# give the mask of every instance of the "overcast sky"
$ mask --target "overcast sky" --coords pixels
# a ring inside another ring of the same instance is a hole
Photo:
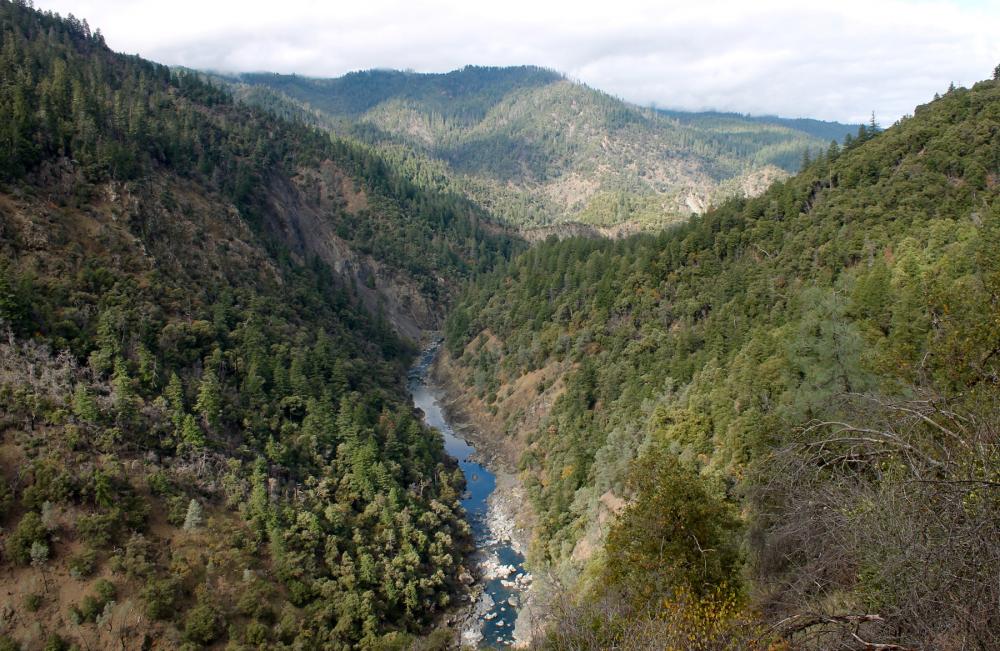
[[[989,77],[1000,60],[1000,0],[828,0],[819,3],[806,0],[619,0],[556,2],[541,0],[410,0],[267,0],[36,0],[37,7],[79,17],[100,28],[111,48],[168,64],[224,71],[271,71],[333,77],[358,69],[395,68],[438,73],[471,64],[492,65],[535,64],[552,68],[597,88],[639,104],[693,110],[709,109],[862,122],[874,110],[884,126],[945,89],[950,81],[962,86]]]

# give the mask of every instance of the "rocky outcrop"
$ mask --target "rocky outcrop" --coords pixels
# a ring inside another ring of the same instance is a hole
[[[420,340],[424,331],[437,330],[443,319],[443,308],[422,293],[416,281],[401,270],[395,269],[355,249],[336,232],[332,216],[337,210],[358,214],[369,210],[367,196],[353,181],[330,161],[325,161],[316,169],[302,170],[292,181],[276,176],[269,181],[267,227],[284,242],[295,255],[302,257],[316,256],[328,265],[347,282],[353,284],[367,309],[374,314],[382,314],[398,334],[415,342]]]

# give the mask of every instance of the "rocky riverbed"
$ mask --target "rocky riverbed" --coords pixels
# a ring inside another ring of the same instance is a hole
[[[530,613],[534,579],[523,567],[527,537],[518,525],[519,508],[526,502],[523,491],[515,475],[501,470],[484,458],[469,440],[475,440],[463,428],[453,425],[442,406],[443,392],[430,380],[430,371],[438,345],[427,348],[410,373],[409,386],[416,407],[422,411],[426,423],[442,432],[447,452],[457,460],[466,478],[467,490],[461,501],[470,523],[475,540],[477,551],[474,559],[478,575],[473,586],[474,603],[459,619],[463,644],[485,648],[494,648],[526,645],[531,638],[532,620],[524,614]]]

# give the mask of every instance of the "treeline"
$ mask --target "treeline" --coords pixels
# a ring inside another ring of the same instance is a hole
[[[983,81],[971,89],[955,89],[885,132],[865,127],[843,149],[835,144],[798,174],[755,199],[734,200],[680,227],[620,241],[547,241],[476,281],[445,324],[447,347],[476,377],[475,389],[488,406],[503,407],[507,385],[539,368],[547,377],[539,392],[562,380],[565,386],[520,459],[538,521],[531,560],[586,588],[588,598],[560,606],[546,646],[644,648],[643,644],[697,639],[701,649],[763,647],[774,637],[809,648],[864,648],[867,643],[986,649],[997,645],[994,573],[1000,565],[1000,495],[995,486],[998,440],[995,429],[1000,331],[993,316],[1000,300],[997,189],[1000,176],[1000,83]],[[597,555],[583,568],[572,560],[580,538],[599,534],[602,497],[609,491],[630,501]]]

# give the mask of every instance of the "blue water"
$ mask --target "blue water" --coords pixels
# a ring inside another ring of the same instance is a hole
[[[477,551],[487,557],[495,555],[501,564],[515,566],[515,574],[505,578],[512,580],[516,574],[524,572],[522,555],[514,550],[509,542],[496,540],[487,523],[487,500],[496,487],[496,476],[482,465],[472,460],[475,448],[456,434],[442,412],[435,389],[428,385],[429,370],[440,346],[439,341],[425,350],[410,372],[408,385],[416,407],[423,411],[425,424],[437,429],[442,433],[447,453],[456,459],[466,479],[467,491],[461,502],[474,535]],[[493,601],[488,615],[479,621],[483,638],[480,648],[495,648],[512,644],[517,610],[507,602],[512,597],[517,598],[518,592],[514,589],[504,587],[498,577],[484,582],[484,593]]]

